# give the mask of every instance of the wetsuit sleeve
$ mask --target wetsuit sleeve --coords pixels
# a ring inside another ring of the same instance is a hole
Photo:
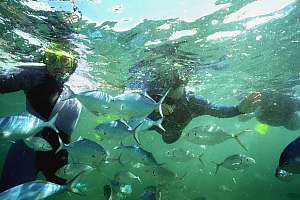
[[[39,84],[39,83],[45,79],[47,72],[47,71],[46,67],[42,64],[39,65],[41,66],[24,66],[10,67],[7,69],[0,69],[0,93],[4,93],[13,92],[21,90],[27,91],[35,85]]]
[[[241,114],[238,109],[238,106],[227,106],[219,105],[211,103],[205,98],[201,96],[197,96],[191,93],[189,93],[188,95],[187,93],[188,105],[191,113],[193,117],[199,116],[202,115],[208,115],[221,118],[228,118],[236,116]]]

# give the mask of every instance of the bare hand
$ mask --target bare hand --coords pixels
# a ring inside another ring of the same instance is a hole
[[[249,113],[254,112],[257,107],[261,101],[261,93],[259,92],[253,92],[244,99],[241,102],[238,107],[239,111],[242,113]]]

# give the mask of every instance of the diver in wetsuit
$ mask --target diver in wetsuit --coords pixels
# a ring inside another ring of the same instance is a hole
[[[69,143],[71,135],[79,118],[81,110],[81,104],[75,99],[71,99],[64,101],[61,100],[65,94],[63,84],[67,81],[69,77],[75,70],[77,65],[75,56],[61,50],[53,49],[45,49],[45,56],[44,63],[32,63],[27,65],[19,66],[18,67],[0,74],[0,93],[5,93],[23,90],[26,96],[26,108],[28,112],[46,121],[57,113],[59,114],[55,124],[60,133],[56,133],[53,129],[45,128],[37,135],[41,136],[49,142],[53,149],[52,151],[43,152],[39,151],[34,151],[25,145],[23,141],[17,141],[11,145],[4,164],[0,181],[0,192],[15,186],[26,182],[35,180],[37,173],[41,170],[48,181],[63,185],[67,180],[55,176],[55,171],[67,163],[68,159],[67,151],[64,150],[54,154],[59,145],[58,134],[64,143]]]
[[[254,105],[258,103],[260,95],[259,93],[253,93],[241,101],[240,105],[230,106],[226,106],[214,104],[209,102],[205,97],[201,96],[197,96],[191,92],[186,92],[185,87],[184,81],[179,78],[178,74],[174,73],[171,78],[167,79],[162,78],[159,80],[155,80],[148,83],[143,82],[143,87],[146,88],[147,93],[155,100],[158,101],[168,88],[172,88],[169,93],[162,106],[164,117],[162,124],[166,131],[165,132],[156,126],[151,128],[151,130],[155,130],[161,134],[164,142],[169,144],[177,141],[180,137],[184,128],[186,127],[193,118],[203,115],[208,115],[221,118],[228,118],[251,112]],[[161,117],[158,111],[151,113],[148,117],[153,120],[157,120]]]

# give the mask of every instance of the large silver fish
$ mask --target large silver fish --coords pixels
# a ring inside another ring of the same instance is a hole
[[[81,195],[81,193],[76,183],[78,178],[82,173],[80,173],[71,180],[71,181],[64,185],[61,185],[49,182],[39,180],[26,183],[19,185],[16,186],[5,191],[1,193],[0,194],[0,199],[3,200],[35,200],[44,199],[55,194],[60,193],[66,192],[66,191]]]
[[[237,154],[227,157],[222,163],[217,163],[213,162],[215,165],[216,163],[216,168],[215,175],[218,171],[220,166],[221,166],[227,169],[234,170],[239,170],[247,168],[254,165],[256,163],[254,159],[245,155]]]
[[[81,172],[88,172],[93,170],[96,169],[90,166],[85,164],[75,163],[70,163],[68,164],[63,166],[59,169],[56,171],[55,175],[62,178],[67,179],[73,178],[74,177]]]
[[[204,145],[214,145],[219,144],[225,141],[225,140],[232,139],[236,140],[241,147],[247,151],[247,148],[242,143],[239,138],[240,135],[250,130],[247,129],[240,132],[236,134],[230,134],[226,132],[219,127],[215,125],[206,125],[204,126],[198,126],[193,128],[189,130],[184,134],[184,138],[188,141],[195,144]]]
[[[58,114],[56,114],[53,118],[46,122],[27,112],[20,115],[17,115],[5,117],[0,118],[0,139],[6,139],[11,140],[24,139],[33,136],[43,129],[43,128],[47,127],[51,128],[57,132],[58,132],[57,128],[55,126],[55,122],[57,118]]]
[[[59,147],[56,152],[61,151],[59,150],[65,149],[67,150],[69,154],[69,158],[71,158],[71,163],[77,163],[89,165],[92,167],[100,167],[98,166],[106,161],[107,161],[108,154],[103,147],[99,144],[91,140],[84,138],[80,137],[75,141],[69,144],[64,144],[60,138],[59,139],[60,146]]]
[[[86,91],[75,94],[71,89],[69,86],[65,85],[69,92],[69,95],[65,98],[62,100],[66,100],[72,98],[76,98],[83,104],[85,108],[91,112],[96,115],[105,114],[106,114],[110,113],[109,106],[110,103],[113,98],[112,96],[104,92],[96,90],[90,91]]]
[[[51,151],[52,149],[52,147],[44,138],[40,137],[29,137],[23,140],[26,145],[36,151]]]
[[[152,112],[156,109],[158,108],[159,112],[163,118],[163,114],[161,106],[162,103],[168,94],[169,90],[168,90],[158,103],[151,98],[150,96],[145,93],[143,94],[139,92],[135,92],[125,93],[114,97],[111,102],[110,104],[112,113],[119,115],[121,120],[128,122],[131,118],[135,117],[136,118],[145,118]]]
[[[122,142],[121,141],[120,146],[113,147],[115,148],[112,149],[119,149],[123,150],[123,152],[131,158],[130,161],[134,161],[138,163],[140,163],[146,165],[158,166],[163,164],[158,163],[152,153],[147,151],[141,147],[137,145],[124,146]]]
[[[162,119],[160,119],[156,121],[154,121],[148,118],[141,120],[138,121],[139,125],[130,126],[132,125],[129,122],[129,126],[121,121],[119,120],[115,120],[110,122],[106,122],[98,125],[95,129],[104,135],[104,139],[111,139],[116,138],[121,139],[128,136],[133,136],[137,143],[141,144],[139,137],[139,133],[144,131],[147,130],[153,126],[157,126],[163,130],[166,130],[162,127],[161,122],[162,124]]]

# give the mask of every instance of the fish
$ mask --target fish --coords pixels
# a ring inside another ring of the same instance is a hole
[[[23,140],[26,145],[32,149],[36,151],[51,151],[53,149],[51,145],[48,142],[48,141],[41,137],[29,137]]]
[[[161,192],[159,188],[155,186],[149,186],[143,189],[145,190],[143,192],[140,196],[140,200],[161,200],[161,196],[162,196]]]
[[[185,149],[178,147],[180,148],[174,148],[165,152],[165,155],[169,158],[173,160],[171,161],[175,161],[181,163],[196,159],[197,159],[203,164],[201,165],[205,165],[202,159],[204,153],[197,155],[188,150],[183,150]]]
[[[64,101],[72,98],[76,98],[83,104],[85,108],[95,115],[100,116],[98,115],[105,114],[109,114],[110,103],[113,98],[114,97],[106,93],[98,90],[86,91],[75,94],[70,87],[71,86],[65,85],[67,89],[68,93],[62,100]]]
[[[281,169],[277,167],[275,173],[275,177],[284,182],[289,182],[293,180],[295,178],[293,174]]]
[[[48,121],[46,122],[27,112],[26,112],[19,115],[14,115],[0,118],[0,139],[7,140],[12,140],[25,139],[29,137],[33,136],[39,132],[44,128],[47,127],[52,128],[55,132],[59,132],[55,125],[55,122],[57,118],[58,114],[58,113],[52,118]]]
[[[218,171],[220,166],[221,166],[227,169],[234,170],[239,170],[247,168],[254,165],[256,163],[254,159],[245,155],[237,154],[235,154],[228,157],[221,163],[211,162],[215,164],[216,164],[216,169],[215,173],[216,175]]]
[[[126,124],[132,117],[139,118],[145,118],[156,109],[157,109],[157,107],[162,118],[163,114],[161,105],[164,100],[168,94],[170,90],[170,88],[160,100],[158,103],[154,100],[145,92],[143,93],[134,91],[134,92],[123,93],[123,94],[113,97],[110,104],[111,108],[111,112],[115,114],[116,113],[120,116],[120,120],[124,121]]]
[[[77,185],[77,180],[82,173],[82,171],[66,184],[62,185],[57,184],[50,182],[38,180],[18,185],[5,191],[1,193],[0,194],[0,199],[3,200],[37,200],[46,198],[51,196],[55,194],[66,192],[71,192],[75,194],[82,195],[83,195],[80,189]]]
[[[130,159],[133,160],[139,163],[141,163],[145,165],[149,165],[158,166],[163,164],[158,163],[152,153],[147,151],[141,147],[137,145],[133,145],[125,146],[121,141],[119,146],[117,146],[113,148],[114,150],[121,149],[124,151],[121,154],[124,152],[132,158]]]
[[[295,174],[300,174],[300,137],[298,137],[286,146],[282,152],[279,159],[278,168],[286,171],[287,172]]]
[[[141,180],[139,176],[137,176],[131,172],[129,171],[120,171],[114,175],[114,180],[118,182],[129,182],[127,181],[131,179],[135,179],[138,180],[141,184]]]
[[[176,180],[179,181],[183,180],[183,179],[187,174],[186,172],[184,175],[180,176],[179,175],[168,168],[163,166],[156,166],[152,167],[150,166],[145,169],[146,174],[147,173],[151,173],[152,176],[161,178],[164,181],[172,181]]]
[[[245,145],[240,141],[239,136],[244,133],[250,131],[249,129],[244,130],[236,134],[230,134],[226,132],[219,127],[215,125],[207,125],[203,126],[198,126],[191,129],[186,132],[183,137],[188,141],[195,144],[204,145],[214,145],[219,144],[229,139],[235,139],[240,146],[245,150],[247,151],[247,149]]]
[[[56,152],[56,153],[60,151],[61,150],[66,149],[68,152],[71,159],[71,163],[75,163],[82,164],[91,165],[89,166],[98,168],[101,164],[106,162],[108,156],[108,152],[99,144],[91,140],[84,138],[80,137],[75,141],[69,144],[64,144],[59,136],[59,143],[60,145]]]
[[[96,130],[103,134],[105,139],[122,138],[129,136],[133,136],[135,140],[138,144],[141,144],[138,134],[150,128],[155,125],[156,126],[160,127],[164,130],[165,129],[161,126],[162,120],[163,119],[160,119],[156,121],[154,121],[148,118],[138,122],[140,123],[136,128],[132,129],[132,127],[126,124],[119,120],[115,120],[108,122],[103,123],[98,125],[95,129]]]
[[[75,163],[71,163],[67,164],[58,169],[55,173],[55,175],[61,178],[68,179],[72,178],[81,172],[89,172],[95,169],[95,168],[85,164]]]

